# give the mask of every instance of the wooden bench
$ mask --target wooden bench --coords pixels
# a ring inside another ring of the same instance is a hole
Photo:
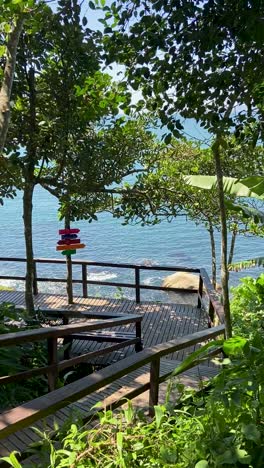
[[[71,347],[73,340],[88,341],[102,343],[118,343],[121,345],[117,349],[130,346],[135,344],[135,352],[140,352],[143,348],[141,328],[141,324],[143,316],[139,314],[132,314],[124,315],[93,311],[68,311],[64,309],[50,310],[52,309],[41,309],[41,312],[46,319],[61,319],[64,325],[68,325],[71,318],[72,319],[78,319],[93,320],[97,319],[102,320],[121,319],[125,317],[131,317],[131,323],[135,323],[135,333],[106,329],[86,332],[74,333],[66,338],[64,340],[64,344],[69,344],[64,354],[65,358],[69,359]],[[109,352],[113,351],[112,347],[107,347]],[[133,320],[133,317],[136,317],[136,321]]]

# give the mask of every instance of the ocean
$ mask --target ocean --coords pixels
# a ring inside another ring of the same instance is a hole
[[[205,267],[210,276],[211,269],[209,236],[204,226],[199,226],[184,217],[179,217],[170,223],[166,221],[154,226],[128,225],[123,227],[121,219],[115,219],[108,213],[103,213],[98,215],[98,220],[91,223],[84,221],[73,223],[72,227],[80,228],[80,240],[86,244],[86,248],[78,252],[73,258],[105,262],[128,263],[174,266]],[[34,196],[33,228],[35,257],[56,258],[63,258],[60,252],[56,252],[56,243],[59,238],[58,231],[64,224],[58,220],[58,204],[55,198],[42,188],[37,187]],[[0,208],[0,224],[1,256],[10,257],[25,257],[22,215],[22,194],[18,193],[17,197],[13,200],[6,200],[4,206]],[[263,238],[239,236],[236,243],[235,260],[247,259],[261,255],[263,251]],[[130,270],[113,269],[102,267],[89,267],[88,278],[101,281],[133,282],[134,278],[133,274]],[[64,265],[54,265],[38,265],[38,274],[42,276],[57,277],[65,277],[66,271]],[[25,271],[24,264],[0,262],[0,275],[23,275]],[[167,272],[143,271],[141,275],[142,284],[155,285],[160,285]],[[93,286],[89,286],[89,294],[95,296],[101,295],[113,297],[120,293],[116,288]],[[39,283],[39,290],[43,292],[56,293],[66,293],[65,285],[53,283]],[[264,269],[260,268],[230,274],[231,285],[237,285],[240,278],[248,275],[256,277]],[[164,300],[168,294],[149,291],[143,291],[142,299],[151,299]],[[22,282],[11,280],[0,280],[0,284],[21,290],[24,286]],[[134,298],[134,293],[132,289],[122,289],[122,294],[129,298]],[[74,278],[81,278],[80,266],[74,266]],[[220,234],[216,231],[217,250],[220,254]],[[75,285],[74,294],[80,294],[80,285]]]

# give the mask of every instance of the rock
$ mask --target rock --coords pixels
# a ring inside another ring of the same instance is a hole
[[[170,287],[175,288],[192,289],[198,289],[199,283],[199,276],[197,275],[185,272],[177,272],[173,274],[166,277],[163,281],[162,286],[165,287],[169,288]],[[218,283],[216,283],[216,292],[221,294],[222,290],[221,285]]]
[[[198,289],[199,281],[199,276],[197,275],[185,272],[177,272],[173,274],[166,277],[163,281],[162,286],[168,288],[192,289]]]

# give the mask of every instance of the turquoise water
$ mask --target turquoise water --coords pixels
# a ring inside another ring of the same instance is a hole
[[[210,274],[210,247],[208,233],[203,227],[197,225],[181,216],[170,223],[164,222],[155,226],[122,226],[121,220],[113,219],[109,213],[99,214],[99,220],[90,224],[85,221],[75,223],[73,227],[79,227],[81,239],[86,245],[85,249],[79,252],[72,258],[77,258],[98,261],[128,263],[140,263],[181,266],[205,267]],[[34,217],[33,221],[35,257],[63,258],[61,254],[56,251],[56,243],[58,239],[58,230],[64,226],[58,220],[56,199],[41,188],[37,188],[34,197]],[[25,257],[25,252],[23,234],[22,211],[22,197],[19,193],[15,200],[7,200],[4,206],[0,208],[1,221],[0,226],[0,235],[2,246],[1,255],[9,257]],[[263,239],[252,237],[246,237],[240,236],[237,241],[235,260],[247,259],[261,254],[263,250]],[[93,267],[89,268],[89,278],[108,281],[133,281],[132,273],[127,270]],[[65,276],[65,266],[38,265],[38,273],[43,276]],[[147,271],[142,273],[142,282],[146,284],[159,285],[166,273]],[[18,275],[24,272],[23,264],[4,263],[0,262],[0,273]],[[261,270],[256,269],[237,273],[231,273],[231,284],[238,284],[239,278],[249,274],[256,277]],[[48,284],[40,283],[40,290],[52,292],[65,292],[65,286],[53,283]],[[112,295],[116,293],[115,288],[106,288],[90,287],[90,294],[99,294]],[[19,289],[23,289],[23,283],[9,280],[5,281],[0,282]],[[76,266],[74,270],[74,277],[80,277],[80,267]],[[143,298],[154,298],[156,294],[145,292]],[[124,291],[127,296],[133,297],[133,290]],[[219,254],[219,233],[216,233],[217,242]],[[75,286],[75,293],[80,292],[79,286]]]

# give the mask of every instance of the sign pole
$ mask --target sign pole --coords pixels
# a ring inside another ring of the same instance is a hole
[[[72,262],[71,255],[65,255],[66,259],[67,277],[67,288],[66,286],[68,299],[68,304],[73,304],[73,293],[72,274]],[[70,223],[70,217],[66,216],[65,217],[65,229],[69,229],[71,228]]]

